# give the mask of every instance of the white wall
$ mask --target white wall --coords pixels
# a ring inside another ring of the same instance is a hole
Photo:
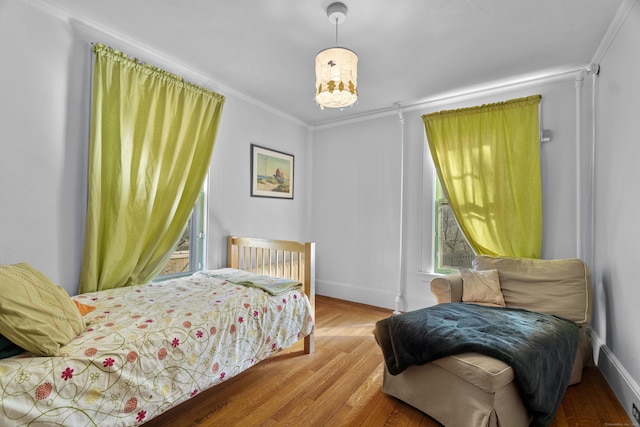
[[[383,307],[394,308],[399,279],[400,206],[402,126],[397,114],[320,128],[314,131],[312,237],[317,243],[317,284],[319,293]],[[430,112],[496,102],[536,94],[542,94],[542,126],[553,131],[553,141],[541,145],[541,161],[543,188],[543,258],[576,257],[576,214],[575,75],[566,75],[513,88],[488,90],[472,95],[431,102],[404,111],[404,175],[402,284],[404,297],[400,309],[415,309],[436,303],[427,287],[432,276],[432,230],[433,170],[426,145],[425,131],[421,116]]]
[[[319,294],[358,301],[392,301],[399,268],[399,229],[400,195],[398,191],[400,173],[401,139],[401,129],[397,118],[390,116],[381,119],[316,130],[314,134],[313,163],[313,193],[312,239],[316,242],[316,284]]]
[[[221,124],[215,146],[209,181],[208,226],[208,268],[226,267],[226,236],[230,234],[263,238],[305,241],[310,240],[311,144],[309,128],[293,122],[231,95],[226,100]],[[250,147],[251,143],[294,155],[294,179],[293,200],[256,197],[250,197]]]
[[[28,262],[72,293],[77,291],[84,225],[84,174],[86,151],[86,128],[82,124],[86,119],[88,106],[87,99],[81,96],[88,86],[86,78],[85,51],[73,40],[70,29],[46,14],[15,1],[0,0],[0,51],[3,59],[0,68],[0,196],[0,264]]]
[[[90,42],[101,42],[179,75],[190,81],[226,95],[226,100],[210,170],[209,191],[207,262],[210,268],[226,265],[226,233],[305,241],[310,237],[310,132],[308,127],[267,107],[255,104],[249,98],[209,81],[202,75],[104,28],[100,28],[70,19],[64,12],[48,6],[44,9],[13,0],[0,0],[0,48],[3,58],[0,68],[0,201],[0,264],[28,262],[73,294],[77,293],[81,266],[86,202],[86,176],[88,145],[91,53]],[[251,142],[295,155],[295,177],[294,200],[250,198],[249,171]]]
[[[596,240],[595,267],[592,271],[596,292],[593,328],[602,347],[599,356],[599,366],[613,387],[627,412],[631,414],[631,401],[640,406],[640,333],[637,328],[638,306],[640,299],[640,287],[637,270],[640,236],[638,217],[640,210],[640,193],[637,188],[640,181],[640,169],[637,164],[640,157],[640,95],[640,56],[637,51],[640,38],[640,4],[636,1],[616,37],[600,63],[601,67],[597,92],[596,206]]]

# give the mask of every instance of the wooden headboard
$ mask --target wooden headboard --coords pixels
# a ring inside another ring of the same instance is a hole
[[[228,267],[270,276],[292,279],[302,282],[305,295],[309,298],[315,318],[315,242],[304,243],[292,241],[263,239],[246,237],[228,236],[227,263]],[[305,338],[305,353],[313,352],[313,333]]]

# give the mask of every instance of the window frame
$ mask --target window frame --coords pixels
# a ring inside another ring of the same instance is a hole
[[[202,189],[194,206],[189,221],[187,225],[190,229],[189,240],[189,270],[167,274],[158,274],[153,280],[153,282],[158,282],[180,277],[188,276],[196,272],[204,269],[206,257],[206,209],[207,195],[205,190],[206,186],[206,179],[205,184]]]
[[[449,274],[458,272],[460,268],[470,268],[470,265],[452,266],[442,266],[441,256],[442,252],[441,247],[440,230],[441,232],[441,210],[443,205],[451,206],[446,196],[439,178],[435,172],[433,175],[435,184],[434,194],[433,209],[434,220],[433,221],[433,253],[432,251],[433,272],[437,274]],[[473,258],[474,252],[467,240],[456,221],[456,225],[458,225],[458,230],[464,239],[464,243]]]

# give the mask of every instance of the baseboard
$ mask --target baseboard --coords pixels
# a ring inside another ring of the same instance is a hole
[[[606,345],[601,341],[599,336],[594,331],[590,329],[592,340],[594,360],[599,369],[618,399],[632,421],[634,426],[638,426],[632,414],[632,404],[635,403],[636,407],[640,407],[640,388],[624,367]]]
[[[320,280],[316,279],[316,294],[349,301],[395,310],[395,306],[396,294],[391,292],[362,287],[346,283],[342,283]],[[409,304],[402,304],[401,310],[413,310],[434,305],[436,301],[421,297],[411,296],[408,299],[405,295],[404,300],[410,300]]]

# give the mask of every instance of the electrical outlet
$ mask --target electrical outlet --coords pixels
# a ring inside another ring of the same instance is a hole
[[[640,413],[635,403],[632,403],[632,414],[636,421],[637,422],[640,424]]]

